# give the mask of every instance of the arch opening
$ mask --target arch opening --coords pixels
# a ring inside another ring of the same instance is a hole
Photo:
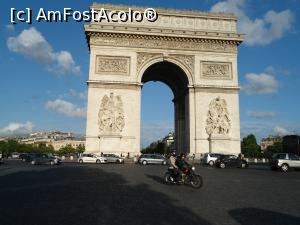
[[[189,81],[185,72],[177,65],[170,62],[164,61],[162,62],[158,62],[153,64],[146,69],[142,76],[141,82],[146,83],[150,81],[159,81],[164,83],[171,89],[173,93],[174,99],[172,100],[174,104],[174,118],[175,138],[175,142],[174,147],[177,152],[182,152],[189,153],[189,94],[188,89]]]

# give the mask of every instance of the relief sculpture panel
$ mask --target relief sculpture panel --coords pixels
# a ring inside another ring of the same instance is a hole
[[[103,56],[97,55],[96,58],[96,71],[94,71],[98,74],[118,75],[129,75],[130,62],[130,58],[129,57],[115,56]]]
[[[231,63],[215,62],[201,62],[202,68],[202,70],[201,77],[207,79],[232,79],[232,74]]]
[[[227,104],[225,100],[219,97],[217,97],[210,102],[209,106],[209,110],[207,115],[206,126],[206,131],[208,135],[227,135],[229,132],[231,125],[231,121],[229,117],[229,113],[227,108]]]
[[[105,95],[102,99],[98,116],[98,120],[99,128],[100,133],[109,134],[119,134],[123,129],[125,125],[125,120],[123,106],[123,102],[120,95],[114,96],[114,93],[110,93],[110,95],[109,96]]]

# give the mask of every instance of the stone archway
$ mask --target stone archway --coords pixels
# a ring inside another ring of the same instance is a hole
[[[90,52],[90,65],[88,85],[87,125],[86,136],[86,151],[99,153],[104,152],[137,154],[140,150],[140,118],[141,90],[143,83],[153,80],[158,80],[164,82],[172,89],[174,94],[176,143],[178,150],[194,153],[198,156],[206,152],[235,153],[240,153],[239,95],[239,91],[237,67],[237,50],[244,37],[236,32],[237,18],[231,14],[206,13],[191,11],[156,9],[159,16],[157,22],[124,22],[120,23],[108,22],[95,22],[85,25],[85,30]],[[90,7],[97,11],[102,8],[108,10],[127,10],[129,6],[123,6],[100,4],[94,4]],[[130,7],[134,10],[143,10],[143,8]]]
[[[173,93],[174,97],[173,101],[174,105],[174,109],[175,115],[174,119],[175,129],[175,149],[179,152],[189,152],[189,98],[189,94],[188,90],[189,82],[186,74],[180,67],[173,63],[166,61],[161,62],[157,62],[149,66],[143,73],[141,81],[143,84],[150,81],[160,81],[164,83],[169,86]]]

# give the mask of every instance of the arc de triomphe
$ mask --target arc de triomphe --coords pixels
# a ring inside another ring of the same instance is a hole
[[[150,81],[162,81],[170,87],[174,95],[175,127],[175,146],[178,151],[198,155],[207,152],[240,153],[240,145],[239,93],[237,63],[237,53],[238,45],[243,41],[243,36],[237,33],[237,18],[231,14],[202,13],[204,12],[163,9],[156,9],[159,18],[154,22],[95,22],[85,25],[85,30],[90,52],[90,62],[88,86],[87,124],[86,135],[86,152],[104,152],[130,154],[136,154],[140,152],[141,96],[141,90],[144,83]],[[94,4],[90,7],[99,11],[102,7],[106,10],[128,10],[129,6],[124,6],[101,4]],[[144,11],[144,8],[130,7],[134,10]]]

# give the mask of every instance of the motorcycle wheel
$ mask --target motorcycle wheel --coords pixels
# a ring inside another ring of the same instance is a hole
[[[171,174],[169,173],[165,173],[164,177],[164,181],[167,183],[171,183],[172,182],[171,179]]]
[[[193,188],[201,188],[203,185],[203,180],[201,176],[199,175],[194,175],[191,179],[190,183]]]

